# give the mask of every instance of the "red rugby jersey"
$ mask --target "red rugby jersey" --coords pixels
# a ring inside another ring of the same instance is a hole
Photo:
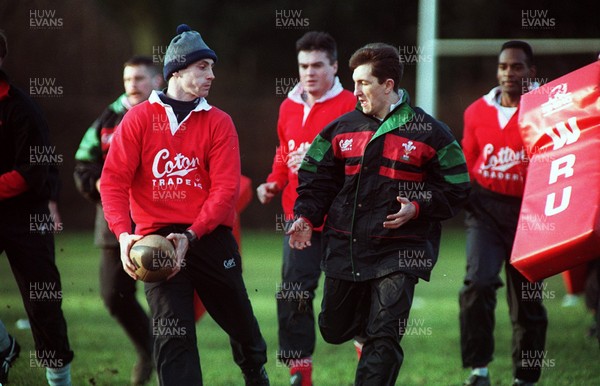
[[[484,188],[500,194],[518,197],[523,197],[524,182],[528,160],[518,127],[518,107],[512,116],[508,115],[500,107],[496,101],[497,96],[500,91],[498,86],[486,95],[476,101],[465,110],[464,117],[464,127],[462,144],[471,180],[475,181]]]

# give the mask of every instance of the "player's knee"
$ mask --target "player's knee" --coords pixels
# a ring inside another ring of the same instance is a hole
[[[126,298],[121,293],[114,291],[103,291],[101,294],[105,306],[111,315],[116,315],[128,311],[128,303]]]
[[[319,323],[319,328],[322,336],[324,340],[328,343],[333,344],[340,344],[348,341],[351,337],[346,336],[338,329],[334,327],[330,326],[325,326]]]
[[[461,294],[487,294],[494,293],[502,284],[502,283],[492,279],[476,279],[472,280],[466,280],[464,285],[461,290]]]

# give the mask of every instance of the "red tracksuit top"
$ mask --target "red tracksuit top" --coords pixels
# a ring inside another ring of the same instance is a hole
[[[135,233],[144,235],[170,224],[192,224],[190,228],[200,237],[212,231],[219,225],[233,226],[235,205],[239,191],[240,173],[240,158],[237,132],[229,115],[221,110],[209,105],[204,99],[179,125],[171,107],[163,104],[155,90],[148,100],[131,108],[115,131],[101,177],[101,197],[106,219],[110,228],[117,237],[124,232],[131,233],[130,211],[136,227]]]
[[[296,191],[298,184],[298,175],[287,167],[288,154],[302,146],[308,146],[324,127],[338,117],[354,109],[356,104],[356,97],[348,90],[344,89],[336,76],[333,88],[313,105],[304,122],[303,121],[305,104],[301,100],[301,86],[300,82],[290,92],[280,107],[277,127],[279,142],[273,162],[272,171],[267,178],[267,182],[276,182],[279,188],[283,189],[282,198],[282,204],[286,220],[293,220],[293,209],[295,201],[298,195]]]
[[[496,87],[486,95],[476,101],[465,110],[464,117],[464,128],[462,144],[471,180],[475,180],[480,186],[493,192],[515,197],[523,197],[524,183],[528,161],[518,127],[518,109],[506,123],[504,127],[501,126],[500,117],[501,112],[496,101],[500,88]]]

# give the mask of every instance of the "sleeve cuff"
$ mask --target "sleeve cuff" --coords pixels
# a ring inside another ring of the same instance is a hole
[[[193,231],[195,234],[197,239],[201,238],[203,235],[207,233],[207,229],[201,224],[192,224],[188,229]]]
[[[3,174],[0,177],[0,200],[11,198],[21,194],[28,190],[28,186],[26,181],[22,175],[14,170]]]
[[[124,225],[116,225],[114,228],[113,232],[117,239],[118,240],[120,235],[123,233],[133,234],[133,231],[129,225],[129,227],[123,224]]]
[[[411,201],[411,203],[415,206],[416,212],[412,219],[415,219],[419,217],[420,211],[420,206],[418,202],[416,201]]]
[[[278,190],[278,192],[282,192],[284,185],[285,187],[286,181],[281,179],[275,178],[268,178],[267,177],[266,182],[269,183],[275,182],[277,186]]]
[[[314,227],[311,221],[307,218],[303,216],[299,216],[299,219],[302,219],[311,227],[309,228],[314,229]]]

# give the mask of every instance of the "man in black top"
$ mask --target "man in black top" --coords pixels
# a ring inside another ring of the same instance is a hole
[[[46,367],[46,377],[50,385],[71,385],[70,366],[73,356],[68,339],[66,322],[61,309],[62,292],[60,277],[55,261],[53,229],[55,224],[48,207],[50,195],[49,179],[50,167],[54,158],[49,145],[49,131],[40,109],[26,94],[9,83],[6,74],[0,69],[0,252],[5,251],[21,293],[26,311],[30,322],[36,350],[36,361]],[[6,37],[0,33],[0,67],[7,53]],[[0,360],[5,361],[6,355],[2,351]],[[18,353],[18,345],[11,344]],[[17,357],[13,354],[10,362]]]

